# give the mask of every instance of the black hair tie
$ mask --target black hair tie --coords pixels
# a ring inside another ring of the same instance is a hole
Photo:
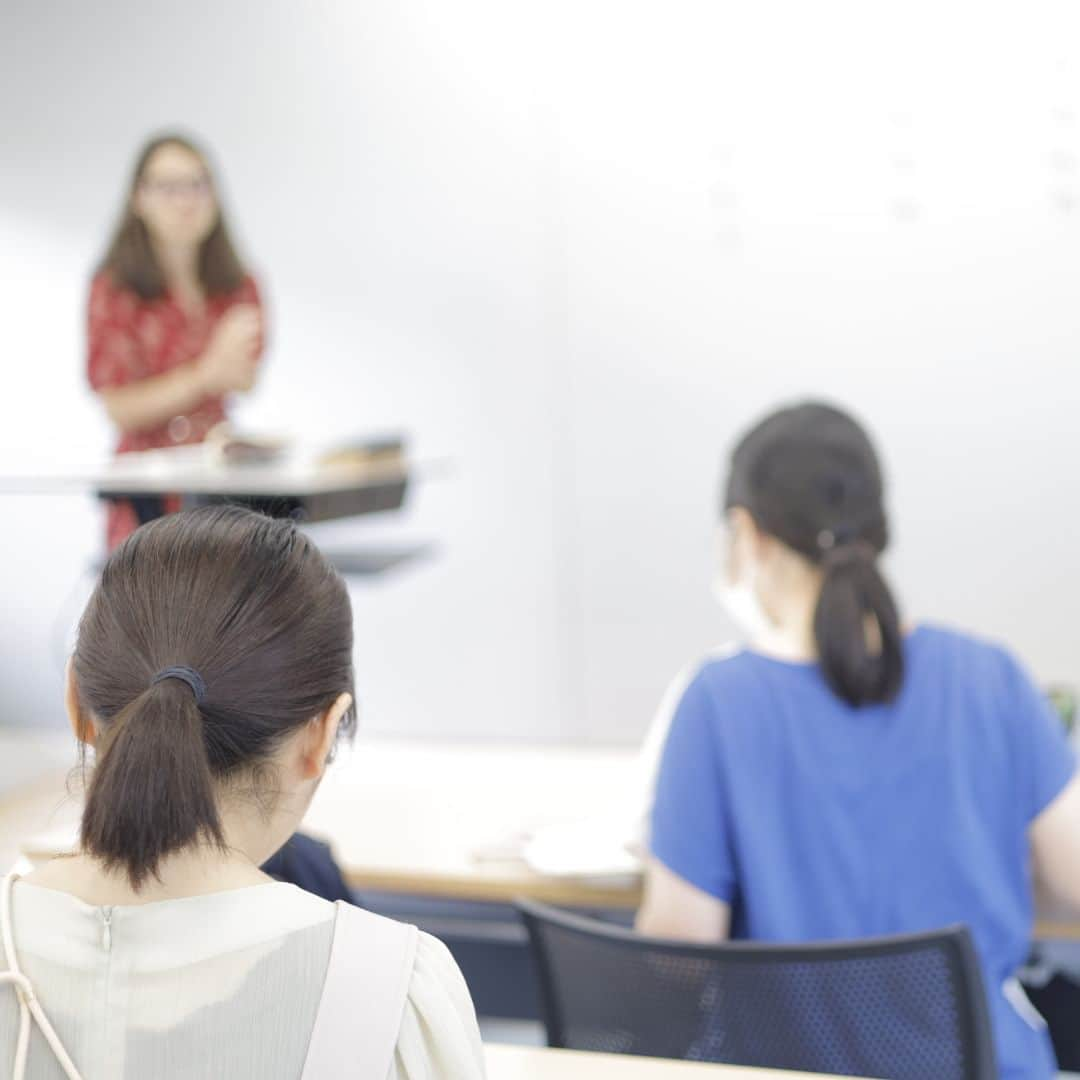
[[[154,676],[150,685],[154,685],[168,679],[177,679],[187,684],[193,692],[197,704],[201,705],[206,695],[206,686],[205,682],[198,672],[187,666],[172,666],[163,669]]]
[[[818,546],[821,552],[821,562],[828,569],[861,561],[869,563],[875,562],[879,553],[872,543],[866,540],[856,538],[849,530],[823,530],[818,537]]]
[[[824,553],[849,546],[857,539],[857,531],[852,525],[840,525],[830,529],[822,529],[817,536],[817,547]]]

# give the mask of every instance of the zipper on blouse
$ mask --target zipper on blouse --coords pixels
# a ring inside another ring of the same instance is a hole
[[[109,906],[101,909],[103,921],[102,948],[107,952],[111,951],[112,933],[111,928],[111,924],[113,912],[113,907]]]

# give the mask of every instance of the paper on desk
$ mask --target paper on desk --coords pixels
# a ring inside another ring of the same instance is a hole
[[[661,759],[674,714],[688,686],[706,662],[731,655],[739,648],[735,643],[709,650],[705,656],[684,668],[669,685],[662,698],[638,755],[629,794],[609,815],[545,827],[537,830],[523,843],[521,857],[534,871],[550,876],[603,877],[639,873],[642,867],[642,859],[648,848],[648,826]]]
[[[521,856],[531,869],[546,876],[603,877],[633,875],[641,870],[640,860],[626,845],[626,819],[610,818],[583,822],[579,821],[544,827],[523,844]]]

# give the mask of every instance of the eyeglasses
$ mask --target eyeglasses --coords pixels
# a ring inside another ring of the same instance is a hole
[[[208,176],[201,176],[189,178],[149,179],[141,181],[140,186],[144,191],[152,195],[173,198],[179,196],[207,197],[211,191],[211,184]]]

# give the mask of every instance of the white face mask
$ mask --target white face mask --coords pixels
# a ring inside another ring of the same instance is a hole
[[[713,595],[734,624],[739,635],[749,645],[759,644],[772,633],[772,623],[758,596],[757,583],[759,572],[756,562],[744,556],[740,561],[742,573],[735,582],[730,581],[730,574],[733,569],[733,547],[736,537],[726,521],[718,529],[716,535],[717,570],[713,580]]]
[[[713,586],[714,595],[728,616],[735,624],[741,636],[749,643],[759,642],[770,635],[772,628],[771,622],[757,595],[755,569],[750,576],[732,584],[724,571],[718,572],[714,579]]]

